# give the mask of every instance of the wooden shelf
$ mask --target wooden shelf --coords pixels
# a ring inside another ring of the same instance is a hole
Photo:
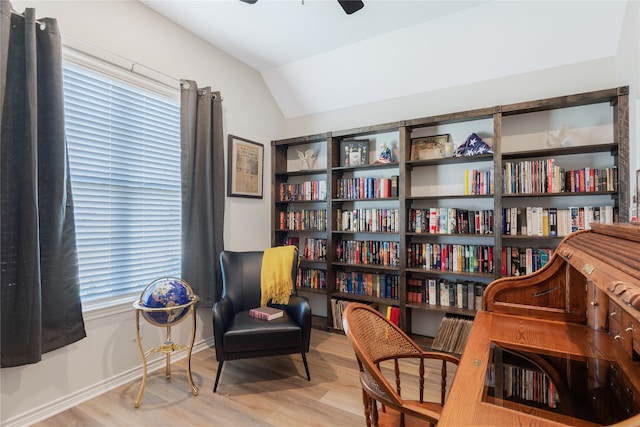
[[[421,303],[415,303],[411,302],[406,304],[406,307],[412,309],[428,311],[432,311],[470,317],[475,317],[477,310],[472,310],[461,308],[448,306],[444,306],[432,305]]]
[[[595,196],[612,196],[610,197],[618,196],[618,192],[612,191],[593,191],[591,192],[567,192],[545,193],[529,193],[507,194],[502,195],[503,198],[539,198],[558,197]]]
[[[448,195],[444,195],[430,196],[409,196],[404,199],[408,202],[437,200],[450,199],[494,199],[494,194],[480,195],[451,195],[453,194]]]
[[[502,152],[502,159],[506,160],[532,158],[539,158],[570,155],[585,154],[585,149],[589,153],[603,153],[607,152],[612,153],[616,153],[618,149],[618,144],[612,143],[608,144],[596,144],[585,146],[575,146],[552,148],[536,150],[531,150],[515,152]]]

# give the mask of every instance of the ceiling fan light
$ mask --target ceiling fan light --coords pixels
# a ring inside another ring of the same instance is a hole
[[[364,4],[363,1],[359,0],[338,0],[339,3],[343,9],[347,14],[351,14],[363,8]]]

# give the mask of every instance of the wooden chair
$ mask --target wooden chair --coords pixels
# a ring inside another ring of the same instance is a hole
[[[422,350],[407,334],[372,307],[358,303],[352,303],[347,306],[343,315],[343,327],[356,356],[360,372],[360,378],[366,423],[368,427],[385,426],[389,425],[400,426],[424,425],[425,421],[434,426],[438,421],[445,401],[447,385],[447,363],[458,365],[460,359],[447,353]],[[425,401],[424,394],[425,361],[430,359],[441,361],[440,378],[440,398],[438,402]],[[409,392],[411,387],[407,385],[407,379],[415,378],[418,384],[410,391],[417,396],[412,400],[404,399],[401,395],[401,379],[405,379],[404,390]],[[415,374],[408,373],[407,368],[415,367]],[[385,376],[385,371],[395,384],[395,388]],[[392,365],[392,369],[387,369],[387,364]]]

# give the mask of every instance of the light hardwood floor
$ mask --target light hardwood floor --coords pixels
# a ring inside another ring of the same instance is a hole
[[[166,380],[163,368],[149,374],[145,393],[139,408],[134,409],[133,402],[140,388],[140,380],[127,384],[34,425],[40,427],[101,426],[348,426],[364,426],[363,407],[355,357],[345,336],[313,329],[310,352],[307,356],[312,382],[306,380],[301,355],[282,356],[226,362],[217,393],[212,392],[217,364],[214,348],[195,353],[192,358],[192,377],[199,390],[198,396],[192,396],[186,378],[185,360],[173,363],[171,378]],[[438,367],[434,365],[435,375],[427,376],[427,391],[438,393]],[[434,384],[429,384],[432,377]]]

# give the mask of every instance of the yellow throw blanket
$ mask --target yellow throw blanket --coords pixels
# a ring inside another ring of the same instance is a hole
[[[294,260],[295,246],[280,246],[265,250],[262,258],[261,279],[261,306],[265,306],[270,299],[273,304],[288,304],[293,285],[291,275]]]

